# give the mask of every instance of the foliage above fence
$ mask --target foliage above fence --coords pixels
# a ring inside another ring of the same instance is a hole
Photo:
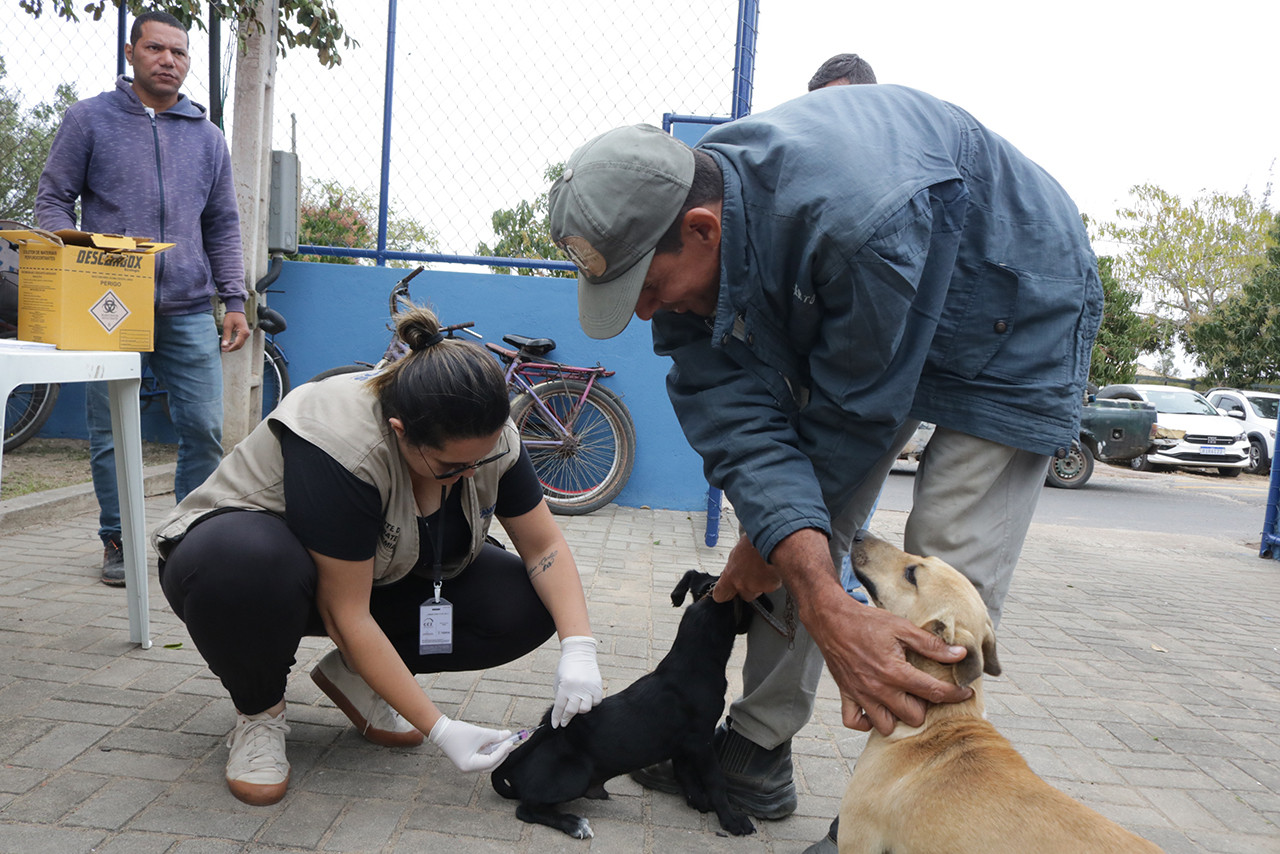
[[[59,84],[51,102],[39,102],[28,108],[22,107],[17,93],[8,85],[5,56],[0,56],[0,219],[29,223],[34,221],[34,205],[39,176],[65,109],[77,100],[75,90],[68,84]]]
[[[256,0],[229,2],[222,0],[99,0],[79,7],[75,0],[50,0],[53,14],[68,21],[78,22],[81,10],[99,22],[109,5],[117,10],[125,3],[129,13],[135,17],[145,12],[157,10],[172,14],[187,27],[205,28],[204,15],[210,13],[235,26],[241,37],[250,32],[265,33],[265,26],[257,14],[261,3]],[[278,50],[284,56],[287,48],[302,47],[314,49],[321,64],[329,68],[342,63],[337,47],[354,48],[359,44],[347,34],[330,0],[278,0],[279,15],[278,30]],[[19,0],[20,7],[37,19],[44,12],[44,0]]]

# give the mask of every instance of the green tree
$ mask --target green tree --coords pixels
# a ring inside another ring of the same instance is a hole
[[[264,32],[265,28],[257,13],[260,3],[255,0],[113,0],[89,0],[81,7],[78,0],[48,0],[53,13],[69,21],[77,22],[81,11],[99,20],[109,5],[118,9],[125,3],[129,12],[135,16],[147,11],[158,10],[169,12],[189,27],[193,25],[204,28],[203,16],[206,5],[223,20],[235,22],[242,41],[251,31]],[[314,49],[321,64],[327,67],[340,66],[342,59],[337,47],[354,48],[360,45],[346,33],[331,0],[279,0],[279,22],[277,49],[284,56],[288,49],[299,46]],[[20,7],[37,19],[44,12],[45,0],[19,0]]]
[[[1090,380],[1098,386],[1133,382],[1137,369],[1137,358],[1151,342],[1152,331],[1149,324],[1134,310],[1141,297],[1138,292],[1127,289],[1116,280],[1112,273],[1114,259],[1108,256],[1098,258],[1098,267],[1104,293],[1103,319],[1091,355]]]
[[[376,195],[343,185],[339,182],[311,179],[304,186],[300,209],[299,244],[307,245],[375,249],[377,241],[378,199]],[[387,248],[391,250],[428,253],[438,251],[438,234],[426,225],[411,217],[401,216],[389,207],[388,219]],[[293,255],[289,259],[325,263],[348,264],[371,264],[372,260],[333,256]],[[419,262],[393,261],[388,264],[394,267],[415,266]]]
[[[1280,380],[1280,213],[1273,218],[1266,264],[1257,268],[1253,277],[1238,294],[1220,303],[1191,333],[1191,342],[1194,352],[1206,369],[1205,381],[1212,384],[1243,387]]]
[[[496,210],[492,216],[493,231],[500,239],[492,246],[482,241],[476,248],[477,255],[548,260],[562,260],[562,255],[551,239],[549,224],[549,192],[543,192],[533,202],[521,201],[515,208]],[[520,267],[515,269],[518,275],[576,278],[576,272],[565,270],[551,270]],[[563,174],[565,166],[563,162],[549,165],[543,175],[548,187]],[[490,267],[493,272],[503,274],[511,272],[511,267]]]
[[[18,94],[3,83],[7,73],[4,59],[0,56],[0,218],[31,224],[35,224],[34,207],[38,181],[64,110],[77,100],[74,89],[66,84],[57,86],[53,101],[39,103],[25,111],[21,108]]]
[[[1247,190],[1235,196],[1219,192],[1206,193],[1187,203],[1157,186],[1146,184],[1132,187],[1133,206],[1117,211],[1117,222],[1098,224],[1099,234],[1120,244],[1124,251],[1116,257],[1114,273],[1120,281],[1147,294],[1153,300],[1155,317],[1173,323],[1180,341],[1188,345],[1191,330],[1226,299],[1240,291],[1255,267],[1265,259],[1271,216],[1268,207],[1270,185],[1257,200]]]

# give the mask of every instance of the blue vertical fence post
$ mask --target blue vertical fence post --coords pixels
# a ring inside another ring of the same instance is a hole
[[[127,8],[125,4],[121,4],[118,11],[117,54],[117,62],[116,64],[117,76],[125,74],[126,65],[125,46],[127,43],[127,33],[126,29],[127,19]]]
[[[736,119],[750,114],[753,91],[755,46],[758,29],[759,0],[739,0],[739,4],[732,104],[732,117]],[[705,542],[708,547],[714,547],[718,542],[722,497],[722,491],[714,487],[708,487],[707,498],[707,515]]]
[[[750,114],[753,91],[754,61],[758,28],[759,0],[739,0],[739,6],[735,60],[732,116],[736,119]]]
[[[389,197],[389,181],[391,146],[396,20],[397,22],[397,0],[388,0],[388,15],[384,94],[383,134],[382,141],[376,265],[385,267],[386,261]]]
[[[1271,468],[1263,528],[1261,535],[1260,557],[1280,559],[1280,536],[1276,533],[1278,515],[1280,517],[1280,466],[1276,459],[1277,454],[1272,453]],[[1277,430],[1280,431],[1280,416],[1277,418]]]

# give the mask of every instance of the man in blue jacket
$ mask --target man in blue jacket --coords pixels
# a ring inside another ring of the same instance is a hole
[[[174,489],[178,501],[206,479],[222,458],[222,378],[220,353],[238,350],[250,337],[244,311],[246,296],[238,214],[229,153],[222,132],[206,119],[205,109],[179,93],[190,66],[187,32],[176,18],[164,12],[150,12],[136,18],[125,53],[135,77],[120,76],[115,89],[72,105],[65,114],[40,180],[35,210],[38,226],[49,230],[76,229],[75,204],[80,199],[83,230],[136,236],[176,244],[157,258],[154,352],[142,355],[168,392],[170,414],[180,441]],[[112,586],[124,585],[119,506],[107,391],[104,382],[86,386],[93,481],[100,508],[100,536],[105,544],[101,580]],[[211,314],[215,295],[226,308],[220,344]]]
[[[966,572],[997,619],[1052,454],[1064,453],[1077,433],[1083,389],[1103,302],[1094,256],[1075,205],[1047,173],[964,111],[913,89],[881,86],[834,86],[711,130],[694,151],[648,125],[615,129],[579,147],[550,191],[551,236],[579,268],[579,322],[593,338],[614,337],[634,316],[651,320],[655,351],[674,360],[666,384],[684,433],[703,460],[706,477],[729,496],[744,530],[716,587],[716,598],[771,596],[778,615],[792,607],[799,620],[793,643],[757,620],[748,640],[743,692],[715,737],[734,803],[758,817],[779,818],[796,809],[789,740],[809,718],[823,657],[841,691],[845,726],[889,734],[898,720],[918,726],[927,702],[958,701],[969,692],[934,680],[905,663],[906,647],[940,661],[958,661],[963,651],[843,592],[834,563],[865,520],[896,455],[922,419],[938,426],[915,481],[915,502],[904,533],[907,551],[941,557]],[[666,785],[653,768],[646,781]]]

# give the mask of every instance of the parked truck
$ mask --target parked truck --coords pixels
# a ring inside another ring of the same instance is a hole
[[[1051,459],[1045,484],[1060,488],[1073,489],[1083,487],[1092,476],[1095,460],[1112,463],[1128,461],[1147,453],[1154,445],[1164,444],[1165,438],[1158,434],[1156,409],[1151,404],[1141,401],[1106,399],[1090,399],[1082,409],[1080,436],[1065,456]]]

